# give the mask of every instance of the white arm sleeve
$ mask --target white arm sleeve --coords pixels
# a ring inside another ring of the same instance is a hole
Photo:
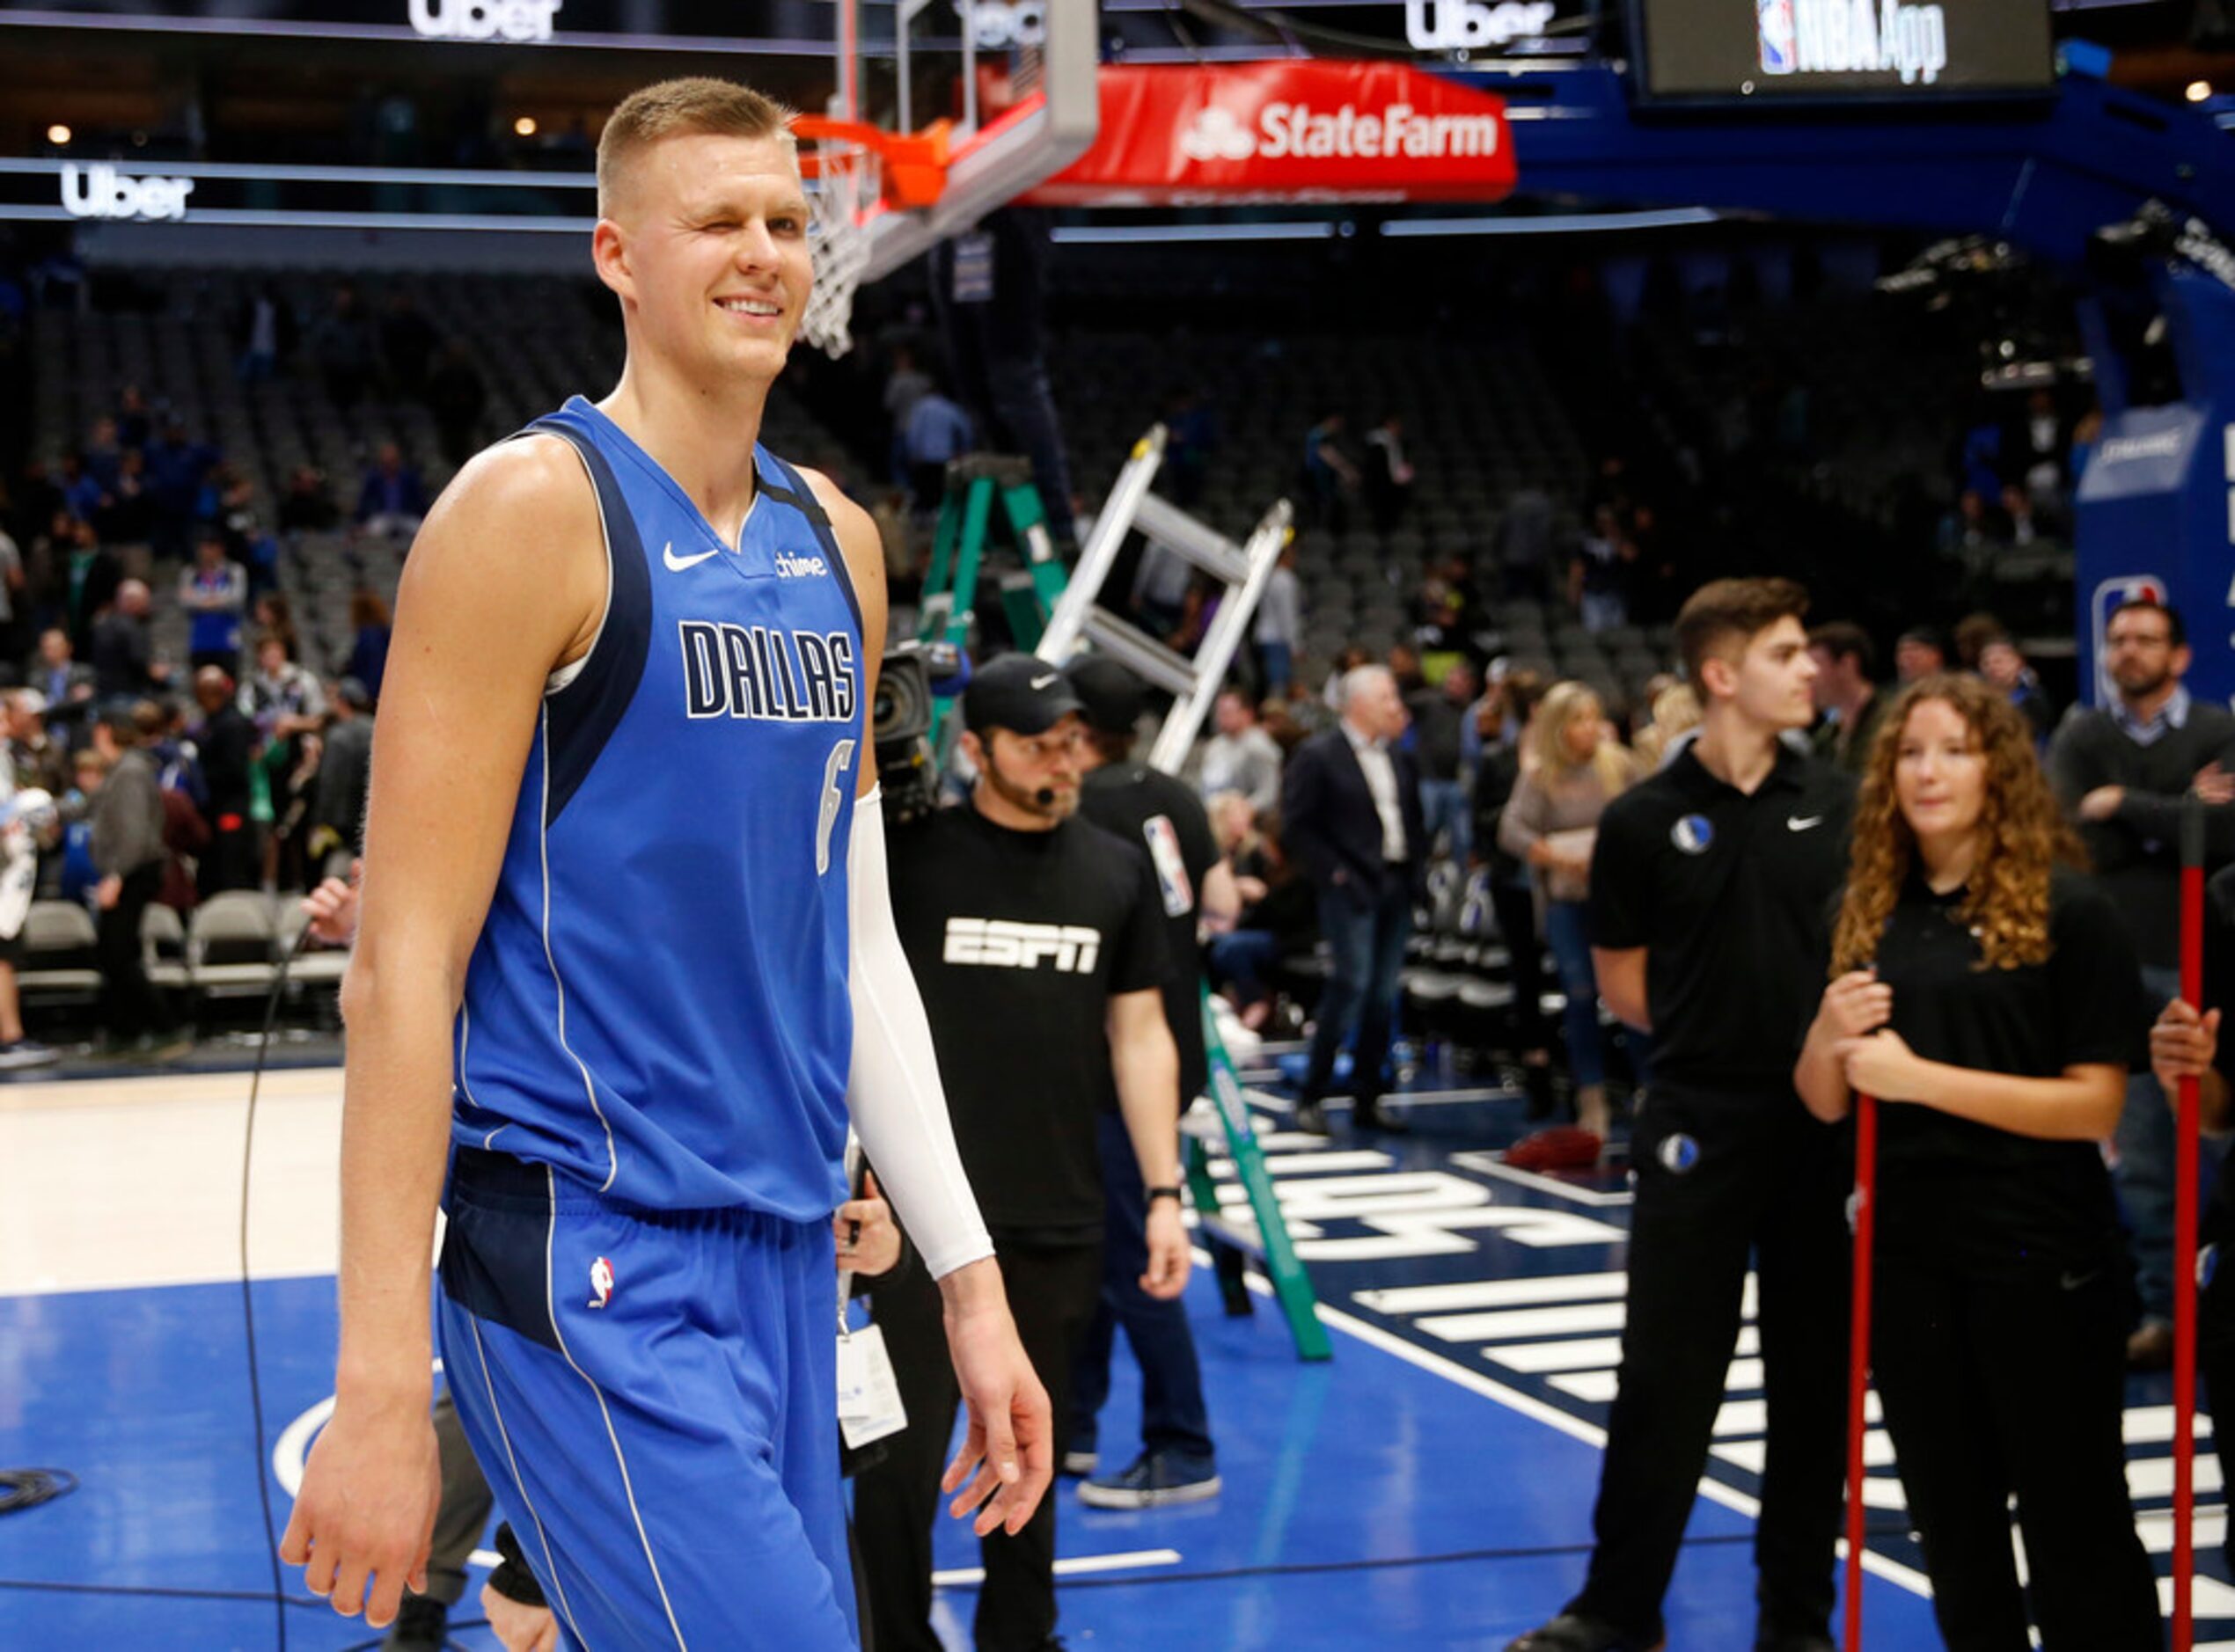
[[[855,1129],[903,1225],[935,1279],[994,1253],[955,1144],[928,1023],[892,916],[880,787],[856,801],[848,853],[851,998],[854,1025],[847,1095]]]

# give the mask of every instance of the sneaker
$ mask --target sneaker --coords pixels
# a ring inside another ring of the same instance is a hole
[[[1134,1509],[1203,1501],[1215,1496],[1221,1488],[1221,1480],[1208,1460],[1185,1457],[1175,1451],[1144,1452],[1119,1473],[1089,1479],[1079,1488],[1080,1501],[1090,1507],[1111,1509]]]
[[[1563,1612],[1548,1623],[1509,1642],[1505,1652],[1660,1652],[1666,1640],[1638,1641],[1602,1620],[1572,1612]]]
[[[1514,1168],[1531,1171],[1587,1169],[1596,1165],[1603,1150],[1603,1139],[1595,1132],[1571,1125],[1555,1125],[1532,1133],[1507,1150],[1503,1162]]]
[[[2126,1342],[2126,1362],[2130,1370],[2140,1371],[2158,1371],[2172,1369],[2174,1348],[2173,1327],[2166,1321],[2151,1319],[2130,1334]]]
[[[397,1618],[380,1644],[380,1652],[440,1652],[446,1646],[447,1605],[433,1597],[406,1593],[401,1602]]]
[[[26,1037],[0,1044],[0,1070],[12,1070],[54,1064],[61,1059],[60,1051]]]
[[[1065,1452],[1062,1460],[1060,1472],[1063,1476],[1072,1478],[1083,1478],[1093,1475],[1099,1465],[1098,1452],[1093,1450],[1071,1450]]]

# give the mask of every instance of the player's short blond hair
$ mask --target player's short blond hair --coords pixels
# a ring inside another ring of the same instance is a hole
[[[659,141],[676,136],[709,135],[752,140],[774,139],[791,144],[793,110],[744,84],[712,77],[693,77],[668,80],[640,89],[623,100],[608,119],[600,137],[596,164],[599,216],[612,216],[622,178],[635,159]]]

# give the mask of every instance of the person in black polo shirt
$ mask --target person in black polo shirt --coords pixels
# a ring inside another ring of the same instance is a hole
[[[1198,1356],[1183,1301],[1150,1295],[1139,1283],[1147,1266],[1146,1210],[1123,1115],[1105,1109],[1099,1122],[1107,1217],[1102,1302],[1074,1371],[1065,1470],[1093,1476],[1078,1488],[1081,1502],[1095,1508],[1132,1509],[1207,1499],[1220,1489]],[[1164,1009],[1178,1054],[1181,1109],[1204,1093],[1207,1080],[1198,919],[1229,927],[1241,907],[1234,874],[1220,852],[1200,798],[1184,783],[1130,757],[1146,698],[1138,678],[1113,659],[1093,655],[1072,663],[1066,673],[1087,726],[1080,808],[1087,820],[1144,851],[1154,873],[1165,927]],[[1097,1414],[1107,1399],[1116,1329],[1121,1324],[1142,1373],[1142,1451],[1125,1467],[1096,1475]],[[1240,1274],[1241,1253],[1215,1246],[1221,1268]]]
[[[1853,787],[1847,778],[1780,740],[1814,717],[1803,588],[1783,579],[1711,581],[1686,602],[1675,627],[1688,676],[1705,710],[1697,741],[1609,806],[1601,822],[1591,871],[1592,948],[1601,997],[1619,1019],[1653,1034],[1655,1081],[1630,1141],[1636,1182],[1622,1361],[1594,1519],[1596,1545],[1584,1589],[1554,1620],[1512,1642],[1507,1652],[1645,1652],[1663,1641],[1660,1606],[1679,1553],[1737,1337],[1748,1263],[1756,1268],[1770,1425],[1755,1553],[1761,1573],[1758,1652],[1828,1652],[1833,1561],[1843,1481],[1846,1303],[1845,1166],[1834,1129],[1812,1119],[1792,1091],[1792,1071],[1822,980],[1828,903],[1843,880]]]
[[[1191,1260],[1178,1200],[1178,1058],[1163,1014],[1163,909],[1144,855],[1075,815],[1080,790],[1081,704],[1054,665],[1015,654],[982,667],[964,694],[962,749],[978,775],[968,807],[934,812],[893,835],[890,857],[895,919],[926,1006],[961,1159],[990,1231],[1026,1352],[1051,1396],[1061,1457],[1070,1372],[1101,1294],[1104,1211],[1098,1118],[1107,1106],[1118,1107],[1145,1190],[1147,1258],[1140,1290],[1166,1299],[1184,1290]],[[873,1314],[889,1345],[910,1426],[856,1482],[856,1523],[878,1642],[888,1652],[941,1652],[931,1622],[931,1532],[958,1394],[942,1327],[941,1296],[913,1262],[872,1290]],[[1055,1498],[1044,1499],[1023,1532],[981,1539],[986,1574],[974,1622],[980,1652],[1042,1652],[1055,1633]]]
[[[1975,676],[1923,678],[1894,699],[1864,773],[1849,881],[1836,918],[1829,983],[1794,1074],[1803,1100],[1824,1122],[1843,1121],[1858,1090],[1880,1101],[1872,1363],[1913,1522],[1922,1539],[1939,1630],[1953,1652],[2022,1652],[2029,1644],[2027,1595],[2048,1652],[2158,1652],[2163,1642],[2152,1568],[2135,1530],[2121,1441],[2125,1333],[2133,1298],[2110,1178],[2099,1149],[2118,1121],[2144,1013],[2131,945],[2107,895],[2074,869],[2080,852],[2033,755],[2030,720],[1998,691]],[[2032,1578],[2021,1590],[2013,1559],[2009,1505],[2014,1493]]]

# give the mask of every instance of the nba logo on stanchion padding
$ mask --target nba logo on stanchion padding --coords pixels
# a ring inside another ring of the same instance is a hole
[[[2141,601],[2160,603],[2168,602],[2166,581],[2152,573],[2109,577],[2095,585],[2091,602],[2091,632],[2095,679],[2095,704],[2108,705],[2116,691],[2107,673],[2107,627],[2111,616],[2128,603]]]
[[[1714,835],[1711,822],[1704,815],[1694,814],[1680,818],[1671,829],[1670,838],[1674,846],[1685,853],[1696,855],[1704,852],[1712,843]]]
[[[1793,73],[1797,66],[1797,33],[1794,0],[1756,0],[1760,68],[1765,75],[1784,75]]]

